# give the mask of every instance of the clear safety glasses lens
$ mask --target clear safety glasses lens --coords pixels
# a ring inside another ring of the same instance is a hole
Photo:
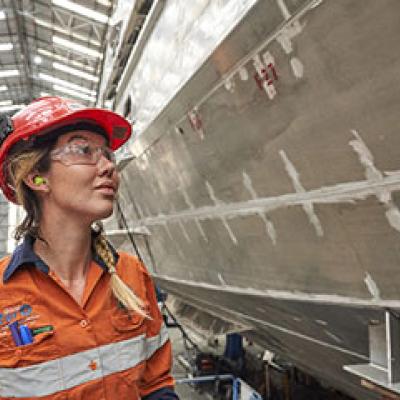
[[[59,161],[66,165],[82,164],[85,165],[93,165],[97,164],[101,157],[104,156],[108,160],[115,164],[116,162],[115,155],[112,150],[106,147],[102,146],[93,146],[86,143],[82,143],[78,144],[74,143],[75,144],[68,144],[60,148],[56,149],[51,152],[51,159]]]

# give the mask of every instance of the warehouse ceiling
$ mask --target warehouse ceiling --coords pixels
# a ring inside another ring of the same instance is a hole
[[[108,23],[115,0],[0,0],[0,112],[13,113],[33,99],[47,95],[60,95],[78,99],[88,105],[95,105],[101,75]]]

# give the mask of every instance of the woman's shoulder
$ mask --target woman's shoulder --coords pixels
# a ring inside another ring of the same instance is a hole
[[[5,272],[7,268],[10,263],[11,257],[12,256],[8,255],[0,259],[0,284],[4,283],[3,282],[3,277]]]
[[[0,259],[0,268],[2,272],[8,265],[11,259],[11,255],[7,255],[1,258]]]
[[[143,263],[135,256],[131,254],[124,252],[118,252],[119,257],[117,265],[117,271],[122,280],[129,286],[134,289],[135,293],[143,299],[149,299],[149,291],[153,285],[151,276],[149,272]]]
[[[135,271],[142,274],[149,275],[149,273],[147,269],[143,263],[135,256],[129,253],[121,251],[118,251],[118,253],[119,257],[117,266],[121,268],[123,270],[129,270],[130,272]]]

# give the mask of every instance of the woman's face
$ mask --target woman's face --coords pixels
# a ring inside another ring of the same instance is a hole
[[[111,151],[107,147],[105,138],[98,134],[87,131],[75,131],[60,136],[52,153],[50,171],[45,175],[49,188],[48,196],[44,197],[45,207],[55,207],[61,212],[65,212],[72,217],[77,217],[84,223],[89,223],[110,216],[113,210],[113,204],[118,190],[119,180],[115,164],[112,160],[108,159]],[[92,159],[86,154],[96,154]],[[85,163],[86,159],[90,161]]]

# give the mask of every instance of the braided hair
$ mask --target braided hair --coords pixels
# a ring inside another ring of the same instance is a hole
[[[111,276],[111,289],[113,294],[118,301],[129,310],[134,311],[146,318],[149,318],[144,309],[144,303],[134,292],[128,285],[124,283],[122,279],[118,276],[115,265],[114,257],[109,245],[102,232],[99,232],[94,239],[94,247],[97,253],[105,263]]]

